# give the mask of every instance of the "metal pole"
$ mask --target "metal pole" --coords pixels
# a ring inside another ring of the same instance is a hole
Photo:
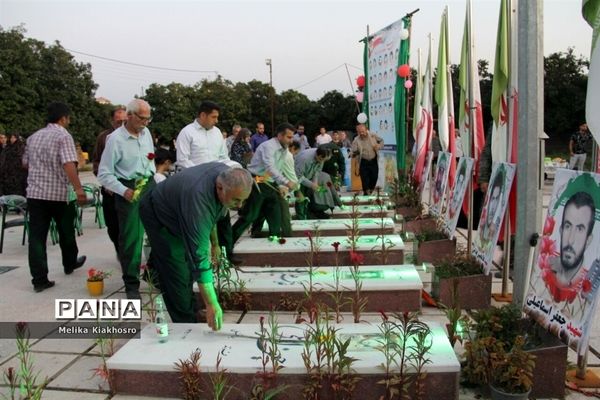
[[[361,113],[359,103],[356,97],[354,89],[352,80],[349,72],[347,63],[344,63],[345,68],[346,70],[350,85],[351,89],[351,92],[354,96],[355,106],[356,104],[357,113]]]
[[[274,136],[275,135],[274,116],[274,92],[272,78],[272,59],[266,59],[266,63],[269,67],[269,71],[270,93],[270,103],[271,131],[271,135]]]
[[[539,136],[543,129],[544,104],[543,99],[543,18],[542,8],[543,3],[538,1],[520,1],[518,7],[518,62],[519,66],[518,87],[518,110],[519,114],[518,123],[518,158],[519,162],[517,170],[517,220],[514,256],[514,273],[513,302],[521,308],[528,288],[525,286],[530,267],[529,263],[530,241],[531,236],[538,232],[541,225],[542,205],[542,194],[538,184],[541,172],[539,162],[540,141]]]
[[[468,41],[469,45],[467,48],[467,66],[468,88],[469,103],[468,108],[469,134],[467,138],[461,138],[461,140],[468,140],[469,144],[469,152],[468,157],[475,158],[474,140],[476,133],[476,115],[475,111],[473,83],[474,83],[474,71],[472,71],[472,58],[473,56],[472,45],[473,47],[471,20],[471,0],[467,0],[467,17],[468,21],[467,28]],[[475,168],[473,168],[470,180],[468,186],[468,220],[467,243],[467,255],[472,254],[473,220],[473,193]],[[462,107],[465,106],[461,104],[458,106]]]

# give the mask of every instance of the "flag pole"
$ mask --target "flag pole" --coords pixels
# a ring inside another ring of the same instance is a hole
[[[358,113],[362,112],[360,110],[359,103],[356,97],[355,93],[354,88],[351,77],[349,72],[347,63],[344,63],[344,64],[347,74],[349,81],[350,86],[351,88],[351,92],[354,96],[355,106],[356,104],[357,113]]]
[[[474,80],[474,71],[472,71],[472,45],[471,6],[471,0],[467,0],[467,36],[468,40],[467,53],[467,80],[469,101],[468,108],[469,134],[467,138],[461,138],[461,140],[468,140],[469,157],[475,158],[475,149],[476,121],[474,99],[474,90],[473,86]],[[475,172],[476,168],[472,168],[472,172],[468,187],[469,198],[468,196],[468,220],[467,243],[467,254],[472,254],[473,220],[473,192]]]
[[[512,0],[506,0],[507,30],[508,42],[508,61],[509,69],[507,83],[507,101],[508,105],[507,118],[507,139],[506,160],[510,163],[512,151],[512,134],[514,121],[513,106],[514,100],[511,91],[512,60],[514,56],[512,53],[512,41],[513,39],[511,30],[513,22],[512,13]],[[508,291],[508,286],[511,250],[511,244],[510,240],[511,236],[510,211],[510,202],[508,199],[504,217],[504,247],[503,258],[502,285],[501,296],[495,296],[496,301],[512,302],[512,296]],[[509,191],[509,199],[510,197],[510,189]]]

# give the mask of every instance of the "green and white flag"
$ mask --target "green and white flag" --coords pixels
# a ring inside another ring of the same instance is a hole
[[[440,33],[438,47],[438,59],[434,92],[435,101],[438,107],[438,134],[442,151],[448,151],[449,145],[449,131],[448,126],[449,110],[447,90],[448,48],[448,42],[447,11],[447,7],[443,14],[440,29]]]
[[[600,113],[597,112],[600,108],[600,42],[598,39],[600,31],[600,0],[583,0],[582,5],[582,13],[584,18],[593,29],[590,63],[588,77],[588,83],[586,101],[586,121],[591,132],[596,142],[600,142]]]

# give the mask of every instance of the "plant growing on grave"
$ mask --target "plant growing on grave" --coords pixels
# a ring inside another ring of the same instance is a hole
[[[334,249],[335,255],[335,266],[333,274],[334,283],[330,286],[334,289],[333,293],[327,293],[332,299],[334,304],[335,312],[335,319],[337,323],[341,322],[343,318],[341,314],[341,310],[346,303],[348,302],[344,300],[344,296],[343,291],[341,285],[341,278],[342,274],[339,265],[339,250],[340,242],[335,242],[331,244]]]
[[[360,322],[361,315],[365,308],[368,302],[368,298],[362,296],[362,279],[360,273],[360,266],[364,261],[364,256],[354,251],[350,251],[350,259],[352,266],[350,267],[350,271],[354,284],[355,290],[353,296],[349,299],[355,324]]]
[[[143,276],[148,286],[148,290],[147,292],[149,300],[146,305],[142,305],[142,310],[146,312],[148,316],[147,321],[151,323],[156,323],[156,311],[155,306],[156,298],[161,294],[160,290],[156,286],[158,282],[158,274],[156,270],[147,264],[140,265],[140,275]]]
[[[385,219],[387,218],[385,213],[386,207],[385,203],[379,196],[379,188],[377,192],[377,197],[375,201],[376,204],[379,209],[379,219],[380,217],[379,226],[379,232],[376,239],[381,241],[381,249],[375,253],[380,254],[382,265],[387,265],[388,255],[391,248],[395,247],[395,245],[386,235]],[[375,248],[371,249],[374,250]]]
[[[410,347],[413,352],[410,362],[415,370],[415,392],[416,400],[422,400],[426,398],[426,392],[425,381],[427,373],[424,369],[426,364],[431,363],[431,359],[427,355],[432,346],[432,342],[430,336],[430,332],[422,330],[417,333],[414,339],[414,345]]]
[[[33,357],[31,351],[29,327],[26,322],[18,322],[15,327],[17,347],[17,358],[19,362],[18,371],[11,367],[5,372],[3,377],[4,383],[8,385],[9,396],[3,395],[3,398],[12,400],[24,398],[25,399],[39,400],[42,398],[43,392],[49,380],[45,379],[41,382],[38,381],[39,376],[39,372],[34,372],[35,369]]]
[[[303,283],[304,293],[304,300],[302,301],[298,310],[299,320],[303,310],[307,313],[311,322],[312,322],[313,314],[311,311],[315,308],[316,302],[314,294],[315,288],[313,282],[314,277],[316,273],[316,269],[315,265],[319,267],[319,257],[321,246],[320,232],[317,225],[315,228],[314,234],[310,231],[306,231],[305,234],[309,241],[310,250],[307,256],[306,260],[308,268],[308,277],[309,279],[308,286]]]
[[[187,400],[193,400],[201,398],[202,390],[202,384],[200,366],[201,350],[198,348],[193,351],[188,359],[179,361],[175,363],[175,368],[181,377],[179,377],[182,387],[182,397]]]
[[[217,356],[215,374],[209,374],[209,377],[213,392],[213,396],[214,400],[225,400],[234,387],[228,384],[229,380],[227,376],[227,369],[221,367],[222,357],[220,352]]]
[[[427,325],[419,321],[416,314],[405,312],[401,314],[393,314],[396,321],[392,321],[382,312],[383,322],[379,329],[382,334],[379,344],[379,350],[384,354],[384,362],[382,366],[385,372],[385,378],[379,384],[385,385],[386,391],[386,399],[391,399],[397,397],[401,399],[409,399],[409,389],[413,382],[420,382],[417,386],[418,391],[424,392],[424,376],[418,376],[423,374],[423,367],[428,361],[427,354],[431,346],[430,331]],[[407,373],[409,365],[418,368],[419,373],[413,377]]]
[[[468,328],[469,324],[469,319],[467,315],[463,316],[459,298],[459,283],[458,279],[454,278],[452,280],[451,293],[452,301],[450,305],[448,306],[442,303],[438,302],[438,306],[444,313],[449,322],[447,325],[447,333],[451,345],[453,348],[457,340],[462,344],[463,335]]]
[[[220,303],[224,309],[241,309],[247,312],[251,307],[251,295],[246,289],[246,282],[239,277],[238,269],[230,263],[224,248],[223,248],[219,257],[213,261],[213,273],[215,285],[215,289]],[[232,269],[235,273],[235,278],[232,273]]]
[[[276,386],[278,372],[283,368],[283,358],[279,349],[282,334],[280,332],[279,325],[274,311],[270,311],[266,325],[264,316],[260,316],[259,323],[258,341],[261,354],[261,359],[262,371],[257,374],[260,381],[254,384],[251,398],[262,399],[270,398],[287,389],[287,385]]]
[[[338,335],[339,328],[330,325],[332,319],[327,308],[323,312],[317,310],[314,325],[307,325],[304,337],[304,344],[302,356],[308,376],[308,382],[304,389],[303,394],[306,399],[341,399],[350,398],[360,378],[353,374],[352,364],[357,360],[347,354],[351,341],[350,337],[344,339]]]

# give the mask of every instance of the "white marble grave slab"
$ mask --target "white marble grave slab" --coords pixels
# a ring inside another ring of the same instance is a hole
[[[245,289],[251,292],[303,292],[308,285],[308,268],[286,268],[248,267],[242,267],[238,277],[245,282]],[[360,273],[363,291],[412,290],[421,290],[423,286],[418,273],[414,265],[401,265],[397,266],[383,265],[376,266],[360,266]],[[322,289],[328,291],[334,286],[334,273],[335,267],[327,267],[315,268],[313,272],[313,284],[316,290]],[[354,290],[354,283],[348,266],[340,267],[341,280],[339,285]]]
[[[201,352],[201,372],[215,372],[215,365],[218,354],[222,357],[220,368],[225,369],[230,373],[253,374],[262,370],[257,338],[258,324],[225,324],[220,332],[214,332],[205,324],[170,324],[169,329],[169,340],[165,343],[159,343],[154,326],[150,325],[143,329],[140,339],[132,339],[106,362],[110,370],[157,371],[174,372],[174,363],[188,358],[197,347]],[[375,349],[378,345],[379,325],[375,324],[363,323],[359,324],[339,324],[339,334],[352,339],[348,354],[358,360],[352,366],[357,374],[369,374],[382,373],[381,365],[384,360],[383,354]],[[460,364],[448,340],[444,329],[437,322],[430,322],[432,346],[428,356],[432,362],[424,367],[427,373],[454,373],[460,371]],[[286,325],[282,324],[279,329],[284,341],[279,344],[282,356],[285,360],[279,374],[306,374],[301,354],[303,349],[303,338],[305,326],[300,324]]]
[[[373,203],[377,200],[378,196],[376,195],[360,195],[356,196],[356,203]],[[343,204],[351,204],[355,199],[355,195],[345,195],[340,197],[340,199]],[[389,201],[389,196],[384,193],[379,194],[379,199],[385,201]],[[295,200],[295,197],[289,197],[289,204],[294,204]]]
[[[310,245],[309,238],[305,237],[296,237],[286,238],[285,244],[281,244],[277,241],[270,241],[264,238],[259,238],[255,239],[247,237],[243,237],[235,244],[235,253],[239,255],[246,254],[277,253],[301,253],[310,251]],[[347,236],[330,236],[326,237],[322,236],[319,239],[320,252],[330,253],[335,251],[331,243],[340,242],[339,251],[347,251],[351,249]],[[382,245],[382,239],[375,235],[365,235],[358,238],[356,250],[360,252],[380,250]],[[387,247],[394,251],[399,250],[404,250],[404,243],[398,234],[385,235],[384,239]],[[313,238],[314,242],[318,239]]]
[[[368,214],[379,213],[382,211],[381,207],[374,205],[359,205],[355,207],[355,211],[361,214]],[[334,217],[338,215],[347,215],[352,212],[352,206],[345,206],[342,208],[336,207],[332,210],[324,211]],[[393,210],[388,210],[384,208],[383,211],[389,216],[393,216]],[[290,210],[290,214],[294,217],[296,214],[295,208],[291,207]]]
[[[313,231],[319,230],[323,231],[334,230],[348,230],[352,223],[352,219],[347,218],[345,219],[333,219],[311,220],[292,220],[291,223],[292,231],[296,232]],[[385,229],[387,230],[394,229],[394,221],[390,218],[357,218],[359,230],[367,230]],[[262,232],[268,232],[268,225],[266,221],[264,222]]]

